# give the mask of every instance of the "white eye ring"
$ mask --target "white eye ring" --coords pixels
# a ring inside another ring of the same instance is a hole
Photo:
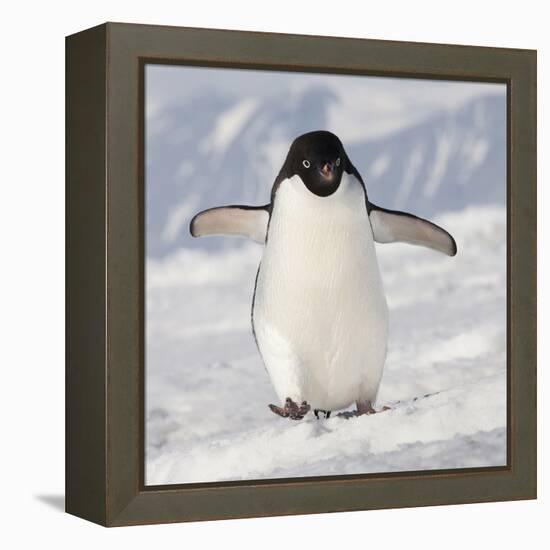
[[[335,162],[336,166],[338,166],[340,165],[340,158],[337,158],[336,163]]]
[[[304,162],[302,163],[305,168],[309,168],[310,167],[310,163],[307,159],[302,161]]]

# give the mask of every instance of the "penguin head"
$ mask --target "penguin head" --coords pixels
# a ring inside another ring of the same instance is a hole
[[[308,190],[319,197],[327,197],[333,194],[339,187],[343,174],[349,162],[341,142],[337,136],[327,131],[315,131],[301,135],[294,140],[291,146],[283,169],[287,178],[298,175]]]

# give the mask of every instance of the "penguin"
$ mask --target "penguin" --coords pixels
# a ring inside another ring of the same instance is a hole
[[[388,309],[374,243],[403,242],[430,248],[450,256],[457,255],[456,242],[448,232],[431,222],[411,214],[379,207],[369,200],[364,181],[348,156],[339,138],[329,131],[321,130],[302,134],[293,141],[280,171],[273,184],[270,203],[260,206],[234,205],[211,208],[195,215],[189,224],[192,237],[211,235],[241,235],[265,246],[257,273],[252,301],[252,332],[279,402],[268,406],[278,416],[300,421],[313,407],[316,418],[322,412],[327,419],[331,411],[345,409],[355,403],[354,415],[372,414],[385,363],[388,337]]]

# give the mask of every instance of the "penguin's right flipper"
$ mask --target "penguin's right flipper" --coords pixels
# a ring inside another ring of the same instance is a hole
[[[193,237],[197,237],[209,235],[234,235],[249,238],[261,244],[265,243],[266,236],[269,217],[269,205],[254,207],[242,205],[227,206],[212,208],[201,212],[194,216],[190,223],[190,232]]]
[[[381,243],[404,242],[411,244],[422,246],[441,252],[449,256],[456,256],[457,248],[454,238],[444,229],[429,221],[408,213],[384,209],[372,204],[369,216],[375,242]]]

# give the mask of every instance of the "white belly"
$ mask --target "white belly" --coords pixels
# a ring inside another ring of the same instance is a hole
[[[277,394],[282,403],[288,396],[298,402],[305,400],[314,408],[333,410],[346,407],[358,399],[375,401],[386,355],[387,331],[387,308],[362,188],[355,178],[345,174],[338,189],[331,197],[319,197],[308,191],[298,176],[283,182],[278,190],[270,222],[268,237],[258,275],[253,311],[253,323],[259,349]]]

